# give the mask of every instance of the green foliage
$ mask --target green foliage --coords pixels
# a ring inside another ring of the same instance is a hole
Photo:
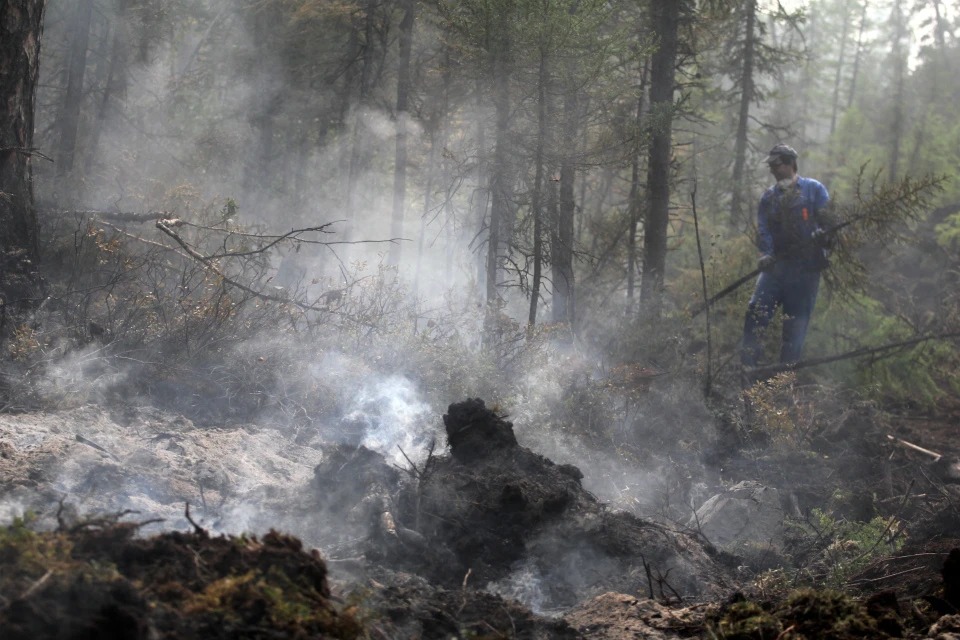
[[[714,625],[714,632],[720,640],[768,640],[778,638],[789,638],[797,640],[850,640],[858,638],[883,638],[887,635],[878,630],[876,621],[867,612],[865,607],[844,594],[834,591],[819,591],[803,589],[793,592],[782,602],[773,607],[764,608],[753,602],[739,602],[729,607]]]
[[[906,540],[906,534],[902,529],[902,523],[894,518],[875,517],[868,522],[854,522],[835,517],[828,511],[814,509],[807,521],[786,521],[789,527],[807,536],[812,541],[819,541],[822,547],[822,560],[829,571],[823,579],[824,584],[833,588],[843,588],[851,577],[860,572],[876,559],[899,551]]]
[[[829,364],[825,369],[827,376],[837,381],[867,390],[876,398],[897,402],[908,402],[930,408],[948,394],[955,393],[960,387],[960,379],[956,376],[958,354],[949,342],[935,340],[881,354],[874,358],[861,358]],[[833,300],[819,307],[812,323],[815,328],[808,339],[807,356],[812,357],[850,351],[864,347],[892,344],[916,337],[916,330],[905,323],[901,318],[889,315],[881,303],[865,295],[855,295],[849,300]]]
[[[960,251],[960,212],[949,215],[943,222],[936,226],[935,230],[937,243],[944,248],[954,252]]]

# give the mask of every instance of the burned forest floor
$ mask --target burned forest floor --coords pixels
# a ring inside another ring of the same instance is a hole
[[[381,453],[356,441],[334,441],[321,432],[294,434],[255,424],[204,426],[152,407],[87,405],[67,410],[0,416],[0,624],[4,638],[681,638],[777,639],[922,637],[960,639],[960,441],[955,437],[960,407],[941,406],[937,411],[883,410],[868,402],[847,402],[836,410],[809,410],[815,389],[775,384],[750,396],[745,420],[736,424],[718,411],[716,438],[707,446],[629,452],[633,464],[658,480],[643,487],[610,468],[602,482],[591,475],[599,467],[545,457],[501,411],[476,398],[454,403],[416,452]]]

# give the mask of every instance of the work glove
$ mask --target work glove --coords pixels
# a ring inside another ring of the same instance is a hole
[[[829,249],[832,244],[832,238],[825,229],[819,228],[811,233],[810,238],[813,243],[820,247]]]
[[[767,271],[774,264],[775,260],[773,256],[765,254],[759,258],[758,263],[758,269],[761,271]]]

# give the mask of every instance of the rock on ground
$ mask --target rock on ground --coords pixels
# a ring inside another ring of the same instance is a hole
[[[712,543],[720,547],[726,547],[739,543],[753,543],[780,547],[783,543],[783,522],[785,517],[777,490],[754,481],[745,481],[737,484],[728,490],[709,499],[697,510],[695,516],[690,519],[688,526],[696,528]]]

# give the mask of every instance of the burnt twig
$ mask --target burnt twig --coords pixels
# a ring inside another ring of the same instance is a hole
[[[694,188],[690,195],[700,269],[704,302],[706,333],[706,347],[707,351],[706,360],[706,374],[704,388],[704,392],[705,398],[709,398],[711,390],[712,380],[712,358],[711,325],[710,310],[706,276],[699,230],[698,218],[696,204],[696,182]]]
[[[185,516],[187,520],[194,528],[196,534],[204,537],[208,537],[208,532],[202,527],[193,520],[190,513],[190,508],[189,501],[185,501]]]

